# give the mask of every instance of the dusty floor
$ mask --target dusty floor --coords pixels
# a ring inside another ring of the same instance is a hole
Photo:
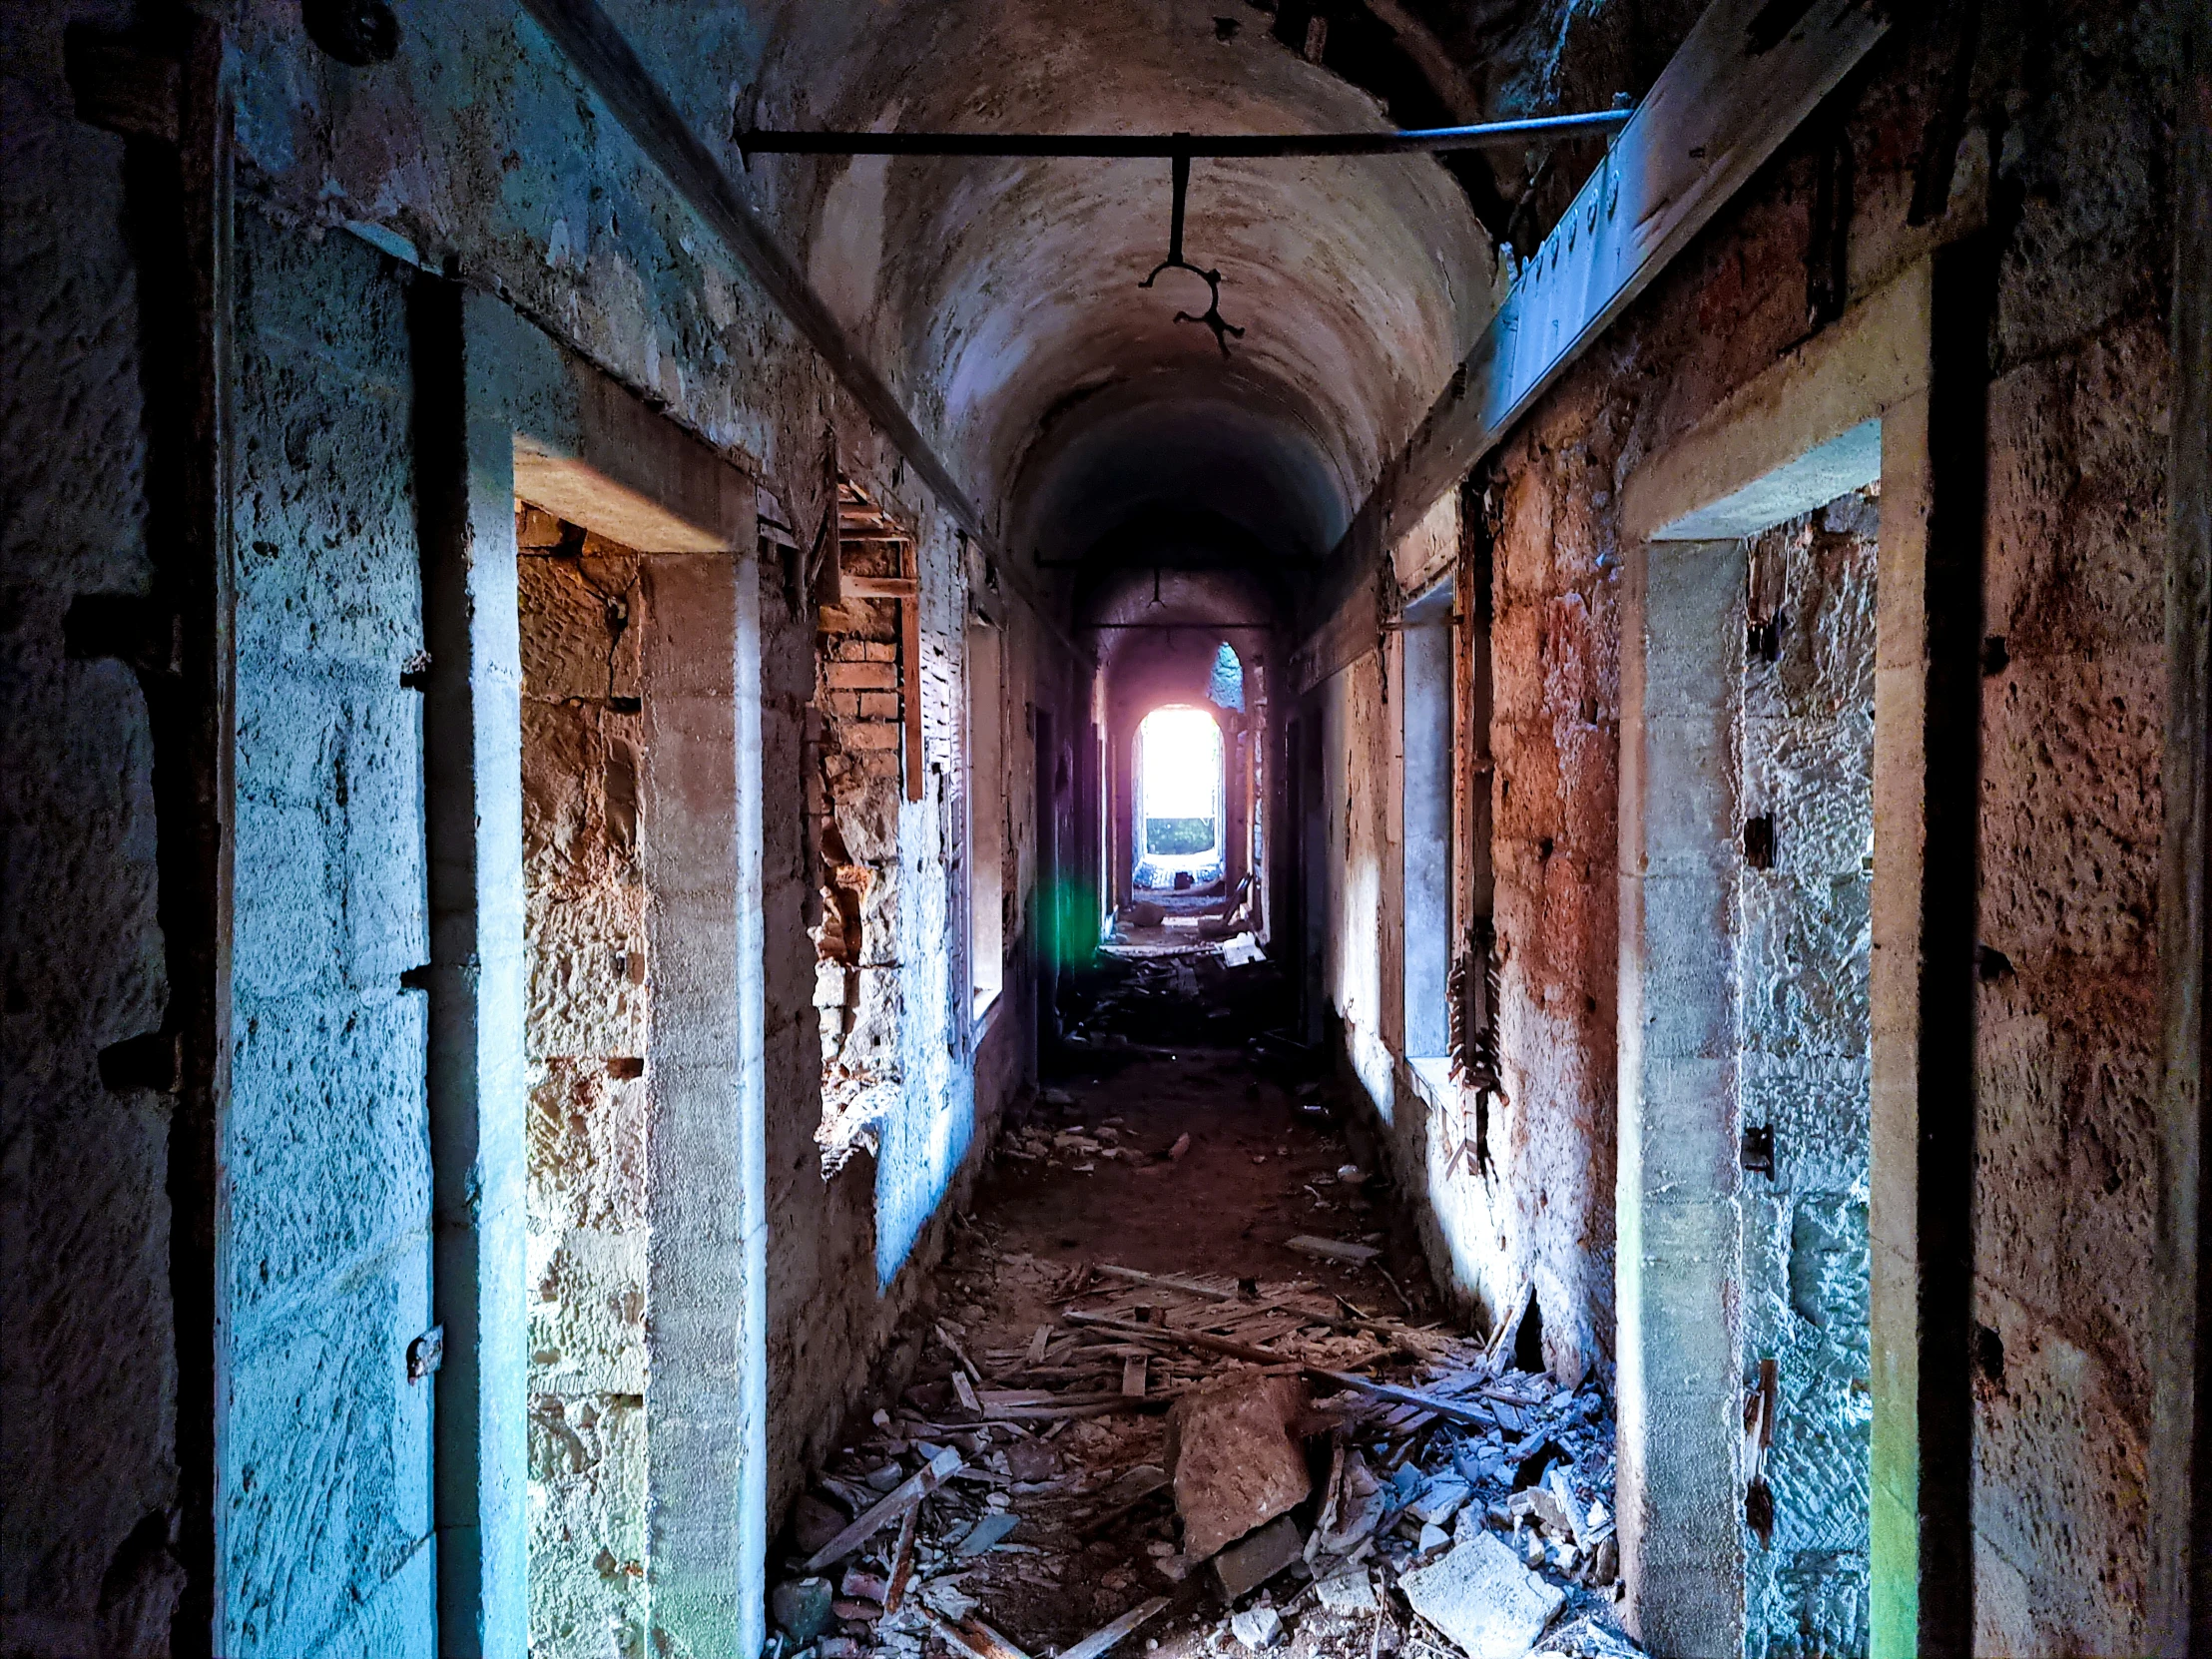
[[[1331,1088],[1229,1046],[1166,1046],[1179,1033],[1247,1032],[1268,1003],[1263,986],[1235,996],[1216,961],[1124,964],[1091,988],[1058,1084],[1011,1116],[931,1298],[903,1338],[906,1382],[850,1431],[784,1537],[777,1611],[786,1656],[813,1646],[819,1659],[1067,1654],[1112,1621],[1164,1599],[1115,1653],[1242,1654],[1232,1612],[1270,1606],[1284,1623],[1265,1643],[1287,1654],[1456,1651],[1393,1590],[1396,1574],[1449,1552],[1448,1535],[1422,1517],[1493,1529],[1564,1593],[1540,1652],[1619,1654],[1611,1623],[1611,1416],[1594,1383],[1568,1394],[1443,1324],[1402,1208],[1363,1167],[1330,1102]],[[1300,1373],[1300,1361],[1460,1398],[1461,1421],[1320,1382],[1299,1421],[1312,1489],[1293,1514],[1305,1555],[1232,1600],[1215,1562],[1185,1556],[1167,1408],[1184,1391]],[[962,1466],[917,1505],[908,1577],[892,1590],[907,1540],[890,1522],[800,1591],[808,1557],[887,1494],[907,1490],[933,1457]],[[1126,1331],[1149,1324],[1264,1350],[1270,1366]],[[1291,1247],[1295,1237],[1369,1249],[1372,1261],[1337,1261]],[[1138,1282],[1112,1270],[1178,1278],[1180,1288]],[[1071,1659],[1099,1659],[1094,1641]]]

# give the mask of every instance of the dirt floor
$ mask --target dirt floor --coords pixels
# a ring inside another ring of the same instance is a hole
[[[1266,1050],[1179,1042],[1176,1033],[1247,1035],[1271,1007],[1264,987],[1231,994],[1217,961],[1122,963],[1089,988],[1053,1085],[1012,1114],[932,1293],[894,1351],[891,1374],[786,1529],[773,1604],[783,1655],[825,1659],[1100,1657],[1103,1628],[1126,1615],[1143,1623],[1109,1644],[1118,1655],[1240,1654],[1258,1645],[1286,1653],[1449,1655],[1459,1650],[1395,1592],[1396,1575],[1449,1553],[1453,1537],[1422,1517],[1493,1529],[1560,1594],[1538,1652],[1605,1655],[1631,1652],[1611,1626],[1611,1418],[1593,1382],[1577,1395],[1510,1369],[1509,1331],[1494,1350],[1443,1323],[1404,1208],[1360,1160],[1326,1080],[1301,1079]],[[1302,1499],[1273,1533],[1299,1557],[1232,1596],[1222,1561],[1191,1555],[1169,1406],[1202,1390],[1250,1391],[1270,1378],[1300,1400],[1289,1443],[1303,1446]],[[831,1562],[818,1559],[836,1533],[930,1477],[931,1461],[959,1467],[916,1506]],[[1300,1367],[1337,1369],[1455,1396],[1459,1416],[1440,1415],[1324,1382]],[[1292,1242],[1318,1239],[1366,1260],[1334,1260]]]

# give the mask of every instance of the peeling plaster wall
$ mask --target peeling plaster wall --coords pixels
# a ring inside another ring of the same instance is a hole
[[[237,894],[234,925],[234,1075],[222,1136],[225,1230],[218,1249],[222,1394],[219,1425],[220,1652],[312,1652],[348,1639],[396,1653],[431,1652],[434,1608],[429,1386],[406,1378],[405,1349],[432,1324],[425,1000],[399,977],[428,958],[420,696],[399,680],[422,646],[410,425],[413,414],[403,289],[387,260],[352,238],[302,239],[242,208],[238,222],[237,439],[232,458],[237,609]]]
[[[0,84],[0,221],[4,221],[6,304],[0,306],[0,828],[8,901],[0,907],[0,1331],[7,1333],[0,1420],[0,1650],[37,1656],[153,1651],[164,1642],[182,1574],[168,1553],[176,1483],[167,1176],[170,1098],[143,1087],[110,1093],[99,1077],[100,1049],[159,1029],[169,994],[156,907],[153,742],[144,693],[125,663],[65,657],[64,618],[77,595],[150,593],[139,289],[125,230],[125,142],[75,122],[61,77],[61,21],[42,10],[0,20],[8,67]]]

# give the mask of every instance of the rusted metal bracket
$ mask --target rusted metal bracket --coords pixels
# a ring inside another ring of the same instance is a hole
[[[1159,276],[1170,270],[1185,270],[1203,278],[1209,286],[1211,300],[1202,314],[1179,310],[1174,320],[1200,322],[1212,329],[1223,356],[1229,356],[1228,336],[1243,337],[1244,328],[1227,323],[1219,308],[1221,279],[1219,271],[1199,268],[1184,257],[1184,233],[1191,158],[1188,152],[1179,152],[1172,157],[1172,195],[1170,247],[1167,257],[1138,286],[1151,289]]]

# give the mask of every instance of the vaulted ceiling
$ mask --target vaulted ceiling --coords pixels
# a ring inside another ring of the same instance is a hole
[[[749,188],[855,340],[901,390],[1017,560],[1081,559],[1305,563],[1328,551],[1385,458],[1417,421],[1494,308],[1502,288],[1491,241],[1455,177],[1432,158],[1195,162],[1185,249],[1193,263],[1221,271],[1221,312],[1247,331],[1223,354],[1210,331],[1174,315],[1206,308],[1205,283],[1181,272],[1138,285],[1167,253],[1171,191],[1167,161],[753,158]],[[862,8],[789,1],[766,14],[759,85],[736,89],[739,127],[1131,133],[1380,131],[1406,117],[1276,37],[1269,16],[1241,0],[892,0]]]

